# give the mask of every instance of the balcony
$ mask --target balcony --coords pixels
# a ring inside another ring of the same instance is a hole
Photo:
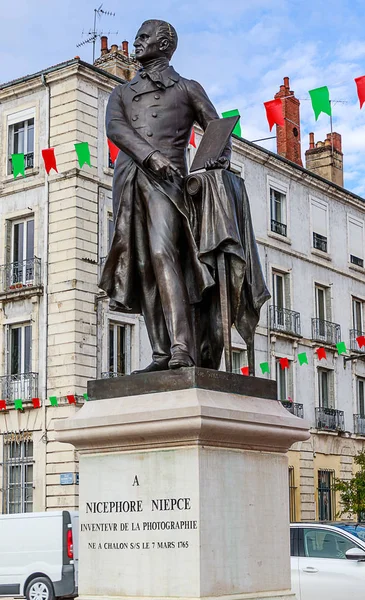
[[[282,405],[292,414],[298,417],[303,418],[304,418],[304,415],[303,404],[291,402],[289,401],[282,401]]]
[[[355,434],[361,435],[365,436],[365,415],[354,414],[354,430]]]
[[[365,353],[365,347],[360,348],[356,340],[357,337],[361,336],[365,336],[365,332],[359,330],[351,329],[350,332],[350,350],[356,352]]]
[[[344,412],[335,409],[322,407],[315,409],[316,415],[316,426],[319,430],[332,431],[337,432],[345,430],[344,416]]]
[[[285,333],[297,336],[301,335],[300,317],[300,313],[272,305],[270,308],[270,326],[271,330],[275,331],[279,331]]]
[[[0,266],[0,270],[1,292],[18,292],[25,288],[41,286],[41,259],[34,257],[33,259],[10,263]]]
[[[327,237],[321,235],[314,232],[313,233],[313,248],[317,249],[325,253],[327,253]]]
[[[271,231],[273,231],[273,232],[286,237],[287,235],[287,225],[278,221],[271,219]]]
[[[341,329],[339,324],[334,323],[320,319],[316,318],[312,318],[312,340],[331,345],[334,345],[341,341]]]
[[[15,399],[21,399],[24,401],[29,401],[34,397],[38,397],[38,373],[28,372],[29,373],[14,374],[0,377],[0,388],[1,398],[13,403]]]

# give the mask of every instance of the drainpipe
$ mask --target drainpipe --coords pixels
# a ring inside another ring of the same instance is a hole
[[[42,411],[42,440],[45,445],[44,478],[43,495],[43,502],[44,510],[46,510],[47,492],[46,494],[47,462],[47,443],[46,400],[48,396],[47,380],[48,376],[48,283],[48,258],[49,236],[49,184],[48,175],[45,173],[45,192],[44,215],[43,255],[42,273],[44,294],[43,295],[43,312],[41,321],[44,334],[44,343],[41,352],[42,359],[41,364],[44,370],[43,377],[43,381],[42,394],[43,398]],[[46,80],[45,74],[41,74],[41,81],[47,90],[46,111],[46,119],[45,117],[47,147],[50,147],[50,87]]]

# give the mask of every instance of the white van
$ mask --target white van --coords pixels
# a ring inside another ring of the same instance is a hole
[[[24,596],[29,600],[52,600],[56,598],[73,597],[77,596],[78,560],[78,513],[74,511],[52,511],[39,513],[0,514],[0,596]]]

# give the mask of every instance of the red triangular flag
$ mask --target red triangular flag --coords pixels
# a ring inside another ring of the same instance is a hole
[[[56,164],[56,160],[54,152],[54,148],[50,148],[46,149],[42,149],[42,155],[44,162],[45,168],[48,175],[50,171],[52,169],[54,169],[58,174],[58,172]]]
[[[116,160],[119,152],[119,148],[112,142],[108,139],[107,141],[108,143],[110,158],[113,163],[115,163]]]
[[[285,122],[283,112],[283,106],[282,102],[280,98],[263,103],[266,110],[266,114],[269,126],[271,131],[274,124],[281,126],[285,126]]]
[[[195,133],[194,127],[191,132],[190,140],[189,141],[189,145],[190,145],[196,148],[196,144]]]
[[[289,362],[288,358],[282,358],[280,359],[279,360],[280,366],[282,370],[289,368]]]
[[[40,408],[40,399],[38,398],[32,398],[32,403],[34,408]]]
[[[315,353],[316,351],[319,360],[324,359],[326,359],[326,351],[323,347],[319,347],[321,348],[316,349]]]
[[[69,403],[70,404],[74,403],[74,404],[76,403],[76,399],[74,395],[68,395],[66,396]]]
[[[247,376],[249,376],[249,368],[248,366],[246,367],[241,367],[241,371],[242,375]]]
[[[0,410],[6,410],[6,401],[4,400],[0,400]]]
[[[365,101],[365,76],[362,76],[354,79],[357,87],[357,92],[360,104],[360,109],[361,109]]]
[[[363,335],[356,337],[356,340],[360,348],[364,347],[365,345],[365,336]]]

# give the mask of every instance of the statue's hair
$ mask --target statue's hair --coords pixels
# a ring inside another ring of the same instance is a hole
[[[169,45],[166,50],[166,54],[170,60],[177,47],[178,42],[178,38],[177,33],[174,27],[166,21],[154,19],[150,20],[146,21],[142,24],[153,24],[156,28],[156,34],[158,41],[166,39],[169,41]]]

